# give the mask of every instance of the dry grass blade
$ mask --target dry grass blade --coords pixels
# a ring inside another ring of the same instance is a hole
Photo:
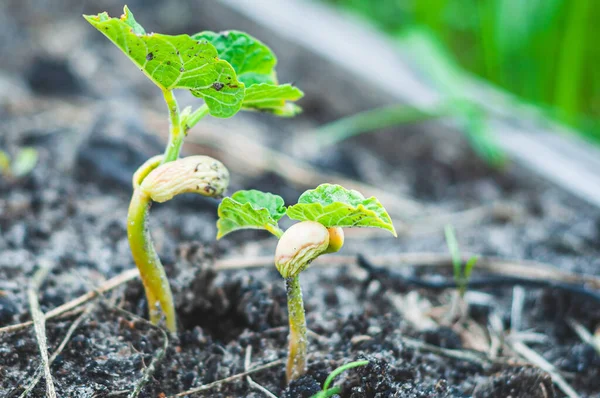
[[[598,353],[600,356],[600,338],[596,337],[591,333],[579,322],[572,318],[568,318],[567,322],[576,333],[581,340],[585,343],[591,345]]]
[[[276,360],[241,373],[207,384],[185,391],[176,394],[170,397],[171,398],[181,397],[201,392],[207,391],[213,388],[226,383],[239,379],[251,374],[280,365],[284,363],[283,359]]]
[[[447,349],[425,343],[419,340],[405,337],[401,337],[400,340],[406,345],[412,348],[436,354],[445,357],[477,364],[481,366],[484,369],[489,369],[493,364],[505,363],[502,361],[496,360],[481,352],[465,350]]]
[[[57,348],[49,359],[49,363],[51,366],[56,359],[63,351],[74,332],[88,315],[92,312],[93,306],[89,305],[85,310],[79,317],[75,319],[67,331],[63,339]],[[20,398],[26,397],[37,384],[41,378],[44,370],[40,368],[32,379],[28,386],[23,392],[20,396]]]
[[[95,290],[91,291],[52,310],[43,315],[46,320],[57,317],[84,304],[97,297],[101,294],[109,291],[125,283],[138,277],[139,275],[137,268],[135,268],[124,272],[105,282]],[[0,334],[17,331],[33,324],[31,321],[21,323],[0,328]]]
[[[488,354],[493,360],[498,357],[502,348],[505,344],[504,331],[504,325],[501,317],[497,311],[492,311],[488,317],[488,328],[490,339],[490,348]]]
[[[46,266],[39,269],[34,275],[27,292],[29,304],[35,332],[36,338],[42,361],[46,385],[46,396],[49,398],[56,398],[56,393],[51,374],[48,353],[44,313],[41,311],[38,299],[39,289],[51,268]]]
[[[520,286],[515,286],[513,289],[513,298],[511,308],[511,333],[517,332],[521,330],[522,321],[522,317],[525,299],[525,289]]]
[[[566,396],[570,398],[579,398],[581,397],[566,381],[554,366],[547,361],[543,357],[520,341],[514,341],[510,343],[511,348],[524,359],[537,366],[541,369],[547,372],[551,376],[553,381]]]
[[[278,398],[267,389],[261,385],[257,383],[248,375],[246,379],[250,387],[254,388],[264,393],[267,397],[272,398]],[[248,345],[246,349],[245,359],[244,364],[244,370],[247,371],[249,370],[251,361],[252,346]]]

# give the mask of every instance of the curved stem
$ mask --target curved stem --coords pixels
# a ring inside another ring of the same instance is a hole
[[[323,390],[328,390],[329,386],[338,375],[347,370],[361,366],[367,365],[370,362],[367,360],[361,360],[359,361],[355,361],[341,366],[332,371],[325,381],[323,386]]]
[[[307,337],[306,338],[307,331],[303,301],[298,275],[286,279],[286,286],[288,309],[290,331],[289,342],[289,348],[286,372],[288,382],[298,378],[306,372]]]
[[[127,228],[129,242],[134,261],[139,270],[145,289],[148,302],[150,321],[154,324],[158,324],[164,313],[167,329],[172,332],[176,332],[176,319],[173,298],[166,274],[154,247],[147,225],[148,213],[152,200],[140,189],[135,189],[133,194],[128,213]]]
[[[162,164],[175,160],[179,157],[185,134],[181,125],[179,108],[172,90],[163,91],[164,98],[169,110],[170,131],[169,138],[162,162]]]
[[[281,238],[284,232],[278,227],[277,226],[265,225],[265,229],[269,232],[276,236],[279,240]]]
[[[134,190],[138,189],[141,184],[148,174],[161,165],[162,160],[163,156],[161,155],[156,155],[145,162],[137,169],[133,176],[132,181],[132,185]]]
[[[135,174],[133,180],[134,190],[129,209],[127,226],[129,242],[134,261],[139,270],[145,289],[149,309],[150,321],[154,324],[158,324],[164,314],[167,328],[171,332],[176,332],[176,318],[172,293],[167,278],[166,274],[154,247],[148,228],[148,214],[152,201],[139,187],[146,176],[158,166],[178,159],[187,129],[195,124],[208,113],[208,107],[204,105],[187,117],[182,120],[177,102],[172,90],[164,90],[163,95],[169,111],[170,132],[169,139],[163,157],[156,156],[145,162]]]
[[[176,332],[176,318],[172,293],[163,267],[154,247],[148,227],[148,214],[152,201],[139,187],[144,178],[157,166],[178,159],[183,142],[184,136],[181,125],[179,108],[172,90],[164,90],[163,95],[169,111],[170,133],[168,142],[162,159],[154,157],[143,164],[134,175],[133,182],[134,190],[128,212],[127,228],[130,247],[134,261],[139,270],[144,286],[148,304],[150,320],[153,324],[158,324],[164,313],[167,329],[172,332]]]
[[[209,113],[209,109],[207,105],[203,104],[202,106],[197,109],[192,113],[186,117],[182,124],[184,129],[184,133],[187,134],[187,131],[197,124],[197,123]]]
[[[142,165],[135,174],[133,180],[134,190],[129,209],[127,225],[129,242],[134,261],[139,270],[145,289],[149,309],[150,321],[154,324],[158,324],[164,313],[167,329],[172,332],[176,332],[176,318],[172,293],[166,274],[154,247],[148,227],[148,214],[152,201],[150,197],[139,188],[145,177],[154,169],[160,165],[177,160],[179,156],[187,130],[208,113],[208,108],[205,104],[193,113],[182,120],[177,102],[172,90],[164,90],[163,95],[169,111],[169,117],[170,127],[169,138],[163,157],[157,156],[150,159]]]

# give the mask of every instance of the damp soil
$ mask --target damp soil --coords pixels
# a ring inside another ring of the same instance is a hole
[[[44,313],[100,286],[104,281],[134,267],[129,251],[125,224],[132,173],[145,159],[162,151],[161,135],[166,125],[147,115],[165,113],[155,89],[95,32],[60,8],[35,11],[36,5],[23,2],[33,15],[20,26],[14,23],[1,24],[17,42],[1,49],[13,55],[0,72],[0,147],[13,151],[22,146],[32,146],[39,151],[39,164],[24,179],[0,179],[0,327],[31,320],[26,294],[33,275],[41,267],[52,267],[37,295]],[[216,271],[214,265],[221,259],[270,255],[276,243],[261,232],[242,232],[215,243],[217,201],[186,195],[151,209],[151,230],[174,291],[180,331],[171,336],[145,322],[147,308],[140,280],[132,280],[76,311],[46,322],[49,352],[53,353],[75,321],[80,323],[50,368],[58,397],[90,397],[127,396],[154,367],[139,396],[166,397],[243,372],[246,354],[251,349],[251,368],[285,358],[287,343],[287,312],[284,284],[274,267]],[[302,159],[312,164],[415,200],[426,210],[392,215],[408,227],[399,239],[349,232],[343,254],[372,256],[416,252],[446,253],[442,226],[447,222],[455,225],[462,250],[488,256],[533,260],[554,265],[563,270],[596,276],[600,275],[600,210],[581,201],[516,164],[494,170],[476,157],[461,135],[438,126],[411,126],[359,137]],[[253,380],[279,397],[311,397],[334,368],[357,359],[369,359],[369,365],[342,373],[335,381],[344,397],[563,397],[548,374],[504,350],[499,353],[508,360],[489,363],[449,357],[426,347],[460,350],[474,348],[464,325],[420,323],[405,315],[407,306],[424,306],[420,315],[446,312],[453,292],[401,286],[370,280],[366,271],[351,263],[336,267],[311,267],[301,275],[310,334],[308,373],[287,386],[282,364],[251,374]],[[528,340],[528,345],[553,365],[582,397],[600,397],[600,355],[581,341],[566,321],[571,317],[593,332],[600,323],[599,302],[555,288],[527,288],[520,329],[536,339]],[[39,352],[32,327],[0,334],[0,397],[18,397],[40,368]],[[302,104],[308,112],[293,120],[275,120],[265,115],[241,114],[235,121],[209,122],[205,125],[240,131],[283,152],[289,151],[280,138],[334,117],[318,106],[318,92],[308,94]],[[490,313],[498,315],[504,329],[511,329],[512,286],[477,288],[468,315],[485,331]],[[282,193],[288,203],[294,201],[304,189],[270,173],[251,173],[232,164],[232,189],[255,188]],[[211,397],[264,397],[243,377],[194,395]],[[404,276],[452,278],[449,267],[402,267]],[[52,39],[67,26],[79,39],[66,42],[79,58],[61,50]],[[23,19],[23,11],[10,1],[0,6],[1,14]],[[29,396],[45,397],[43,377]],[[35,44],[25,51],[18,44],[24,33]],[[476,269],[474,276],[486,277],[487,273]],[[58,17],[65,25],[47,22]],[[149,1],[148,10],[160,7]],[[112,72],[125,69],[119,77]]]

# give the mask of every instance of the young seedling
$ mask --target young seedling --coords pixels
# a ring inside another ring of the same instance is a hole
[[[465,264],[463,262],[458,243],[453,227],[450,225],[446,225],[445,230],[445,237],[448,248],[451,255],[453,267],[453,274],[460,298],[463,298],[466,292],[472,271],[478,260],[478,256],[472,256]]]
[[[286,374],[288,382],[304,374],[306,369],[307,333],[304,307],[299,280],[300,273],[307,268],[312,261],[323,254],[339,251],[344,243],[343,227],[371,227],[384,229],[396,236],[396,232],[388,214],[379,201],[373,197],[366,199],[357,191],[346,189],[338,185],[322,184],[316,188],[303,193],[296,204],[286,208],[283,199],[279,196],[255,190],[239,191],[223,199],[218,210],[219,219],[217,223],[219,239],[231,232],[241,229],[265,229],[279,238],[274,260],[277,269],[285,280],[287,297],[290,333]],[[284,232],[277,223],[285,214],[291,219],[299,221]]]
[[[355,361],[341,366],[332,371],[325,381],[322,390],[310,398],[328,398],[340,393],[341,389],[337,386],[335,387],[329,388],[329,386],[333,381],[333,379],[345,371],[354,368],[367,365],[370,362],[367,360],[363,360],[359,361]]]
[[[105,12],[94,16],[84,15],[85,19],[109,39],[162,91],[169,113],[170,133],[164,154],[150,159],[139,168],[133,178],[133,193],[128,216],[128,237],[134,260],[139,270],[146,291],[151,321],[157,325],[164,315],[167,328],[171,331],[176,331],[176,318],[171,290],[148,230],[148,212],[152,202],[164,202],[181,193],[194,192],[206,196],[218,197],[226,190],[229,178],[228,170],[217,160],[204,156],[196,156],[178,159],[187,131],[207,115],[222,118],[231,117],[241,110],[268,112],[280,116],[294,116],[301,109],[291,102],[299,99],[304,95],[299,89],[289,84],[278,84],[275,68],[278,59],[268,47],[246,33],[235,31],[217,33],[205,31],[192,35],[167,35],[148,32],[137,22],[129,9],[125,6],[123,15],[119,18],[112,18]],[[192,111],[191,106],[180,111],[173,92],[177,89],[186,89],[205,103]]]
[[[450,307],[450,311],[447,312],[447,321],[454,322],[457,320],[462,320],[466,317],[468,309],[464,298],[473,268],[478,260],[477,256],[470,257],[466,263],[463,262],[458,243],[453,227],[450,225],[445,226],[445,238],[452,260],[454,279],[457,289],[453,296]]]

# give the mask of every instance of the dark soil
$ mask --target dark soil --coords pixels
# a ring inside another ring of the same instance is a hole
[[[0,28],[7,39],[0,46],[3,63],[0,72],[0,147],[13,151],[25,144],[39,149],[40,162],[30,175],[20,180],[0,179],[0,327],[30,320],[26,290],[39,266],[54,267],[38,292],[42,311],[48,311],[99,286],[105,280],[134,267],[129,251],[125,225],[132,173],[147,158],[163,151],[157,134],[167,124],[153,124],[146,110],[165,113],[157,90],[102,36],[88,26],[78,14],[109,9],[113,15],[120,12],[116,3],[85,5],[66,1],[54,6],[31,1],[7,1],[0,4]],[[186,195],[152,209],[152,232],[175,293],[180,332],[169,336],[144,321],[147,310],[141,282],[135,279],[94,302],[51,369],[58,397],[101,397],[129,394],[167,343],[166,352],[139,396],[147,397],[168,396],[242,372],[246,350],[252,347],[252,367],[286,357],[287,311],[283,281],[274,267],[216,272],[213,267],[215,259],[272,254],[276,242],[262,233],[243,232],[215,243],[216,201]],[[483,209],[480,217],[449,216],[448,222],[455,224],[462,250],[492,256],[548,262],[568,271],[596,275],[600,273],[600,210],[584,203],[515,164],[493,171],[475,156],[459,134],[439,129],[400,128],[374,136],[360,137],[326,151],[316,164],[383,188],[393,194],[412,196],[428,209],[429,215],[405,214],[413,232],[394,239],[380,235],[367,239],[350,231],[342,254],[376,255],[409,252],[445,252],[443,226],[436,217],[475,208]],[[336,268],[310,268],[302,276],[308,325],[312,332],[308,375],[286,386],[283,365],[252,374],[252,379],[280,397],[308,397],[317,392],[328,374],[338,366],[359,359],[369,359],[369,365],[346,372],[335,380],[343,397],[562,397],[548,374],[503,351],[512,361],[485,365],[477,361],[457,360],[406,343],[405,337],[448,349],[470,348],[464,329],[447,325],[425,328],[402,315],[396,299],[419,293],[419,303],[430,304],[432,313],[448,304],[449,291],[391,287],[376,281],[365,283],[367,273],[351,265]],[[528,289],[521,329],[544,337],[528,345],[555,366],[582,397],[600,397],[600,356],[577,337],[565,320],[572,317],[593,332],[600,323],[600,304],[558,289]],[[0,397],[18,397],[41,364],[32,327],[0,335]],[[279,120],[263,115],[242,115],[219,125],[240,130],[286,152],[281,134],[314,125],[327,111],[320,109],[292,120]],[[490,287],[477,290],[493,300],[472,305],[469,316],[486,329],[490,312],[499,314],[507,331],[510,327],[511,287]],[[138,20],[159,31],[199,31],[206,27],[199,23],[168,20],[163,2],[130,2]],[[290,203],[304,190],[271,175],[243,176],[244,170],[232,168],[232,189],[255,188],[281,192]],[[264,397],[241,377],[197,396],[217,397]],[[52,354],[79,313],[47,321],[48,347]],[[451,270],[421,267],[403,272],[409,276],[451,275]],[[319,92],[308,92],[303,107],[317,110]],[[43,397],[46,389],[43,378],[29,396]],[[59,35],[66,30],[71,34],[62,42]],[[295,78],[281,71],[282,80]]]

